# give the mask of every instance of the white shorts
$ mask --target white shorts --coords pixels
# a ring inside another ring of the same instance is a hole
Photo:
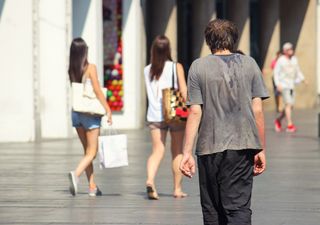
[[[295,93],[293,89],[283,89],[281,93],[283,98],[283,101],[285,105],[289,104],[290,105],[294,105],[295,101]]]

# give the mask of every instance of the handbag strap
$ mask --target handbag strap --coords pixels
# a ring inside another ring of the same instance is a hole
[[[174,68],[176,67],[175,64],[177,63],[173,62],[172,67],[172,89],[175,89],[175,84],[174,86],[175,81],[174,76]]]
[[[81,83],[85,84],[88,78],[89,77],[85,74],[82,75]]]
[[[83,89],[84,91],[87,90],[88,85],[87,81],[90,81],[91,83],[91,80],[88,76],[87,74],[83,74],[81,81],[81,82],[83,85]],[[93,90],[92,82],[91,84],[92,88]]]
[[[106,115],[101,118],[101,133],[108,136],[113,135],[118,135],[118,131],[111,125],[107,124],[107,117]]]

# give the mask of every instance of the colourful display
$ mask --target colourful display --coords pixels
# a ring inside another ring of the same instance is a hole
[[[124,106],[123,99],[124,92],[123,91],[123,78],[122,55],[122,0],[103,0],[103,25],[104,33],[103,37],[104,45],[104,86],[108,89],[107,96],[107,100],[110,107],[112,111],[116,111],[121,112]]]

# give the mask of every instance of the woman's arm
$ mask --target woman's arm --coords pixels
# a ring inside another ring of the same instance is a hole
[[[280,81],[280,75],[282,64],[282,58],[279,58],[276,64],[275,65],[273,76],[275,84],[275,85],[277,88],[277,90],[281,92],[282,90],[281,84]]]
[[[184,70],[183,66],[179,63],[177,63],[177,74],[179,89],[182,94],[182,95],[185,101],[187,98],[187,87],[186,83]]]
[[[98,79],[97,73],[96,66],[92,64],[90,64],[88,70],[90,79],[91,79],[92,84],[94,93],[96,94],[97,98],[105,109],[106,113],[108,117],[108,122],[111,123],[112,123],[111,114],[111,110],[109,106],[106,101],[104,94],[103,94],[101,89],[100,86]]]

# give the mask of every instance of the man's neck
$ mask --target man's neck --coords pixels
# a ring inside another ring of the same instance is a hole
[[[214,55],[228,55],[232,54],[229,50],[225,49],[223,50],[219,50],[214,53]]]

